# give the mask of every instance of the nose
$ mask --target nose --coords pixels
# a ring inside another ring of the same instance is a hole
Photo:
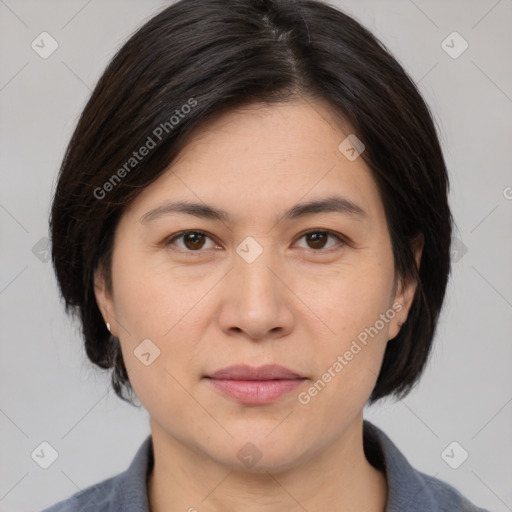
[[[225,277],[218,319],[221,329],[229,336],[237,335],[254,341],[269,339],[276,339],[288,335],[293,329],[295,318],[293,310],[293,294],[286,284],[286,277],[282,269],[268,256],[269,251],[265,251],[254,261],[249,263],[240,257],[236,256],[233,269]]]

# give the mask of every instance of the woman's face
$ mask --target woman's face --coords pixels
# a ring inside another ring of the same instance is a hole
[[[133,389],[151,417],[153,432],[231,468],[249,464],[260,470],[293,467],[331,446],[357,421],[376,382],[386,345],[399,332],[397,321],[405,321],[414,293],[413,285],[402,286],[395,278],[392,250],[382,202],[367,165],[343,143],[351,131],[343,131],[324,104],[302,101],[287,104],[255,105],[220,116],[198,131],[171,167],[132,202],[121,219],[116,232],[112,263],[113,294],[108,294],[98,278],[96,294],[102,313],[121,343],[124,360]],[[297,376],[268,372],[249,377],[244,374],[213,374],[232,365],[246,365],[256,370],[264,365],[280,365]],[[302,205],[329,200],[330,204],[302,210]],[[179,209],[192,202],[198,206],[185,213]],[[179,203],[177,208],[164,206]]]

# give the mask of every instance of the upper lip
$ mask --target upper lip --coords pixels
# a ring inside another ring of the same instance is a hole
[[[305,378],[285,367],[271,364],[258,367],[253,367],[246,365],[234,365],[218,370],[206,377],[210,378],[217,379],[255,381],[260,380],[294,379]]]

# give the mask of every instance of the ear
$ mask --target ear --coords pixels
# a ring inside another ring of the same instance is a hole
[[[104,274],[101,268],[99,267],[95,270],[94,277],[94,290],[97,303],[104,320],[105,324],[110,323],[110,332],[115,336],[118,331],[114,315],[114,306],[111,294],[107,288]]]
[[[401,304],[401,309],[396,309],[397,313],[389,330],[390,339],[394,338],[399,333],[400,329],[399,322],[404,324],[407,319],[409,311],[413,301],[417,286],[417,282],[410,279],[406,281],[399,277],[393,304]],[[419,271],[424,245],[424,238],[421,232],[413,241],[411,247],[413,251],[417,268]]]

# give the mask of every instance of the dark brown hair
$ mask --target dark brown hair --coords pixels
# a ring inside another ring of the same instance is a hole
[[[351,17],[325,3],[312,0],[181,0],[160,12],[140,28],[117,53],[101,77],[81,115],[62,162],[50,216],[52,260],[67,312],[79,315],[88,358],[101,368],[112,368],[112,384],[117,396],[133,403],[124,393],[133,394],[121,353],[119,340],[108,333],[94,296],[94,270],[102,268],[110,291],[113,236],[123,210],[138,194],[166,170],[195,129],[211,117],[252,102],[274,103],[294,100],[298,96],[325,101],[347,123],[366,148],[362,155],[378,186],[387,217],[397,275],[418,282],[408,319],[395,339],[388,343],[378,380],[370,398],[370,404],[387,395],[405,396],[417,381],[428,359],[450,272],[452,218],[447,199],[448,175],[431,113],[412,80],[388,50],[368,30]],[[425,243],[419,271],[410,244],[422,233]]]

